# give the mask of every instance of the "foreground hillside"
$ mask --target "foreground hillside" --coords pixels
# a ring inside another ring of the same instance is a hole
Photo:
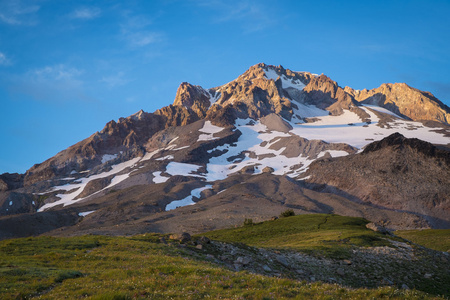
[[[78,298],[103,299],[137,299],[141,298],[164,299],[170,298],[183,299],[216,298],[245,299],[370,299],[441,299],[450,295],[448,284],[450,280],[448,255],[411,244],[404,240],[372,231],[365,227],[366,221],[362,219],[321,214],[288,217],[257,224],[248,219],[242,227],[206,233],[206,236],[198,236],[149,234],[127,237],[87,236],[67,238],[44,237],[13,239],[0,242],[0,299],[15,299],[39,297],[45,299]]]

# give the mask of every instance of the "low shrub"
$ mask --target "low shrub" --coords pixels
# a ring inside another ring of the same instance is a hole
[[[244,226],[250,226],[254,225],[254,224],[252,219],[247,219],[247,217],[244,221]]]
[[[280,216],[281,217],[286,217],[295,216],[295,212],[291,209],[287,209],[287,210],[281,213]]]

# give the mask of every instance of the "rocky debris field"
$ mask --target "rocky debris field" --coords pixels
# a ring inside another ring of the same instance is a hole
[[[448,252],[436,251],[412,244],[406,241],[391,241],[391,246],[369,247],[353,247],[349,252],[338,252],[331,255],[325,255],[319,251],[312,253],[306,253],[289,249],[277,249],[253,247],[240,243],[230,243],[211,240],[204,236],[196,236],[192,238],[187,232],[180,235],[173,235],[167,240],[162,237],[161,241],[169,246],[175,246],[183,248],[199,259],[215,263],[235,271],[246,271],[252,273],[275,277],[295,279],[300,281],[313,282],[319,281],[329,283],[333,283],[352,288],[376,288],[382,286],[394,286],[401,289],[415,289],[438,295],[450,295],[450,288],[448,284],[450,277],[450,256]]]

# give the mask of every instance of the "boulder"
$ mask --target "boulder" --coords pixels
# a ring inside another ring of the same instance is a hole
[[[173,240],[177,240],[181,242],[179,243],[185,243],[191,241],[191,235],[189,233],[185,232],[184,232],[180,234],[171,234],[169,238]]]

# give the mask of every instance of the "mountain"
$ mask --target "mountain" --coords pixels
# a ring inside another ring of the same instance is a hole
[[[207,89],[184,82],[179,87],[173,104],[151,113],[140,111],[128,117],[109,122],[104,129],[28,170],[25,174],[0,174],[0,237],[23,236],[47,232],[53,234],[71,234],[94,233],[123,234],[152,231],[157,232],[173,232],[185,230],[199,232],[240,224],[246,218],[263,221],[289,208],[299,213],[337,213],[343,215],[363,217],[392,229],[423,228],[448,228],[450,223],[448,194],[450,130],[449,121],[450,109],[428,92],[422,92],[403,84],[383,85],[379,89],[358,91],[347,87],[343,88],[325,75],[291,71],[280,66],[260,64],[251,67],[236,79],[224,85]]]

